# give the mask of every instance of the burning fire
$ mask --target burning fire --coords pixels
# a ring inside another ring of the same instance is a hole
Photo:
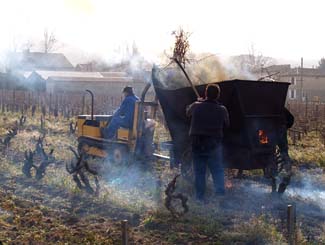
[[[265,131],[263,130],[258,130],[258,132],[260,144],[268,144],[269,140],[268,141],[268,136],[267,136]]]
[[[225,188],[227,189],[231,189],[233,186],[233,184],[231,180],[230,179],[226,179],[225,182]]]

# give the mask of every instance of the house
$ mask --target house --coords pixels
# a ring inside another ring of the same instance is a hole
[[[10,54],[8,58],[8,68],[11,70],[29,71],[38,70],[52,70],[59,71],[57,70],[63,71],[74,70],[73,66],[65,56],[64,54],[60,53],[53,53],[31,52],[27,50],[23,52],[15,52]]]
[[[34,79],[41,79],[44,81],[45,81],[50,77],[84,77],[95,78],[99,78],[103,77],[101,73],[99,72],[87,72],[69,71],[55,71],[35,70],[31,72],[25,72],[23,73],[29,76],[25,78],[29,80]]]
[[[23,72],[22,74],[25,78],[27,84],[33,84],[33,86],[40,86],[49,93],[64,92],[83,92],[87,89],[93,90],[97,93],[114,95],[117,92],[120,97],[123,86],[132,85],[133,81],[132,77],[127,76],[126,73],[118,72],[107,72],[103,74],[99,72],[90,72],[68,71],[52,71],[37,70],[30,72]]]
[[[95,69],[93,69],[93,65],[90,61],[90,63],[81,64],[77,64],[75,68],[76,71],[82,71],[91,72]]]
[[[135,79],[129,72],[119,69],[109,71],[95,72],[91,64],[79,64],[75,69],[63,54],[55,53],[43,53],[26,51],[21,53],[13,53],[10,57],[11,65],[10,73],[15,74],[16,78],[28,89],[39,91],[45,91],[49,93],[67,93],[71,92],[82,93],[87,89],[91,90],[96,94],[103,94],[112,97],[121,97],[122,89],[126,86],[133,86],[136,94],[140,95],[146,83],[142,77]]]
[[[288,95],[289,100],[303,101],[307,100],[310,101],[315,100],[325,102],[325,71],[320,69],[312,68],[303,68],[299,67],[293,68],[289,65],[274,65],[263,69],[262,75],[259,74],[261,77],[270,75],[274,80],[282,82],[288,82],[292,85],[289,86]]]
[[[133,83],[132,79],[125,77],[118,78],[96,77],[80,77],[56,76],[58,77],[52,76],[47,79],[46,84],[46,91],[49,93],[61,93],[78,92],[83,93],[86,89],[90,90],[96,94],[104,94],[108,96],[116,96],[120,97],[122,93],[122,89],[126,86],[131,86],[135,87],[136,92],[141,93],[141,87],[144,87],[144,83],[138,84]]]

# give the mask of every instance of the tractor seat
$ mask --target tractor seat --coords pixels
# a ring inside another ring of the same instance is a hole
[[[119,140],[128,141],[129,139],[130,134],[131,130],[127,128],[124,128],[120,127],[119,129],[118,127],[117,134],[117,139]]]

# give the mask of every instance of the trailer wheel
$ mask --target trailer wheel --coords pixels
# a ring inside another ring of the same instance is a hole
[[[272,193],[278,192],[279,194],[283,194],[285,191],[290,182],[291,177],[292,173],[292,164],[291,160],[289,156],[283,155],[280,153],[278,149],[276,149],[272,160],[273,163],[268,165],[264,170],[263,168],[264,174],[264,176],[271,179]],[[277,187],[277,179],[281,180],[280,181],[279,185]]]
[[[192,156],[192,152],[190,147],[184,151],[184,152],[181,159],[181,173],[184,178],[185,179],[189,181],[193,181],[194,171]]]
[[[194,176],[194,165],[192,155],[192,150],[190,146],[189,148],[185,150],[182,156],[181,161],[181,171],[182,177],[186,180],[190,182],[194,182],[195,177]],[[210,170],[207,166],[206,173],[206,181],[208,181],[210,174]]]
[[[278,193],[282,194],[283,193],[285,192],[286,188],[290,183],[291,175],[292,177],[292,161],[288,155],[281,154],[277,148],[276,155],[277,165],[278,173],[279,177],[280,175],[281,182],[279,185],[278,189]]]

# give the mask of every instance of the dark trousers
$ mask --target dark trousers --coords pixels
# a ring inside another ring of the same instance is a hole
[[[206,171],[208,167],[212,176],[215,189],[215,193],[222,194],[225,192],[224,181],[224,169],[222,165],[222,158],[223,160],[222,151],[222,144],[209,139],[205,140],[199,144],[199,142],[193,143],[192,148],[193,159],[195,176],[195,183],[196,197],[201,200],[205,198],[204,197],[206,186]]]

